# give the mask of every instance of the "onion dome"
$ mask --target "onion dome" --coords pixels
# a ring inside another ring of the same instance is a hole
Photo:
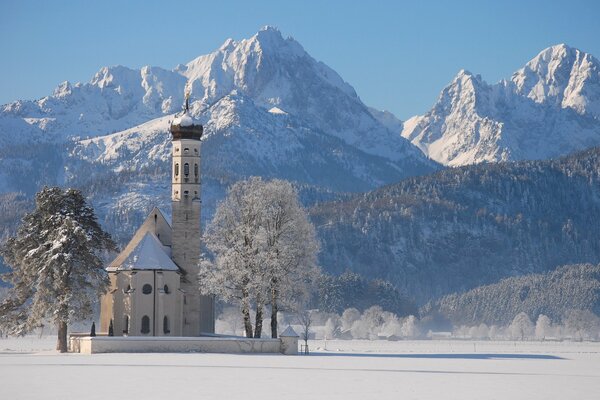
[[[183,111],[175,115],[175,117],[170,126],[170,131],[172,135],[172,140],[189,139],[200,140],[203,133],[203,126],[198,121],[193,118],[189,110],[189,92],[186,92],[185,97],[185,102]]]

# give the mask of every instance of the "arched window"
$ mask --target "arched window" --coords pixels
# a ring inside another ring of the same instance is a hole
[[[129,317],[130,316],[126,315],[124,317],[124,325],[123,332],[124,334],[128,334],[129,328]]]
[[[184,174],[186,177],[189,176],[190,171],[189,168],[189,163],[185,163],[184,166]]]
[[[199,170],[198,168],[198,164],[196,162],[194,165],[194,173],[197,178]]]
[[[163,332],[164,334],[168,334],[170,333],[169,322],[168,317],[166,316],[164,316],[163,321]]]
[[[148,316],[144,316],[142,317],[141,326],[141,332],[142,334],[146,334],[150,333],[150,319]]]
[[[144,284],[142,288],[142,293],[145,294],[151,294],[152,292],[152,286],[149,284]]]
[[[184,153],[188,154],[187,153],[189,152],[189,148],[184,148]]]
[[[179,176],[179,165],[177,162],[175,165],[175,176]]]
[[[167,294],[171,293],[170,292],[170,290],[168,286],[168,285],[165,284],[163,290],[164,288],[164,293]]]

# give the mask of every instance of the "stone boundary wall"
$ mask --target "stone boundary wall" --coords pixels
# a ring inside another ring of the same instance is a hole
[[[217,353],[229,353],[233,354],[240,353],[280,353],[288,355],[298,354],[298,337],[284,337],[277,339],[249,339],[242,337],[136,337],[80,336],[76,334],[69,337],[69,351],[77,353],[87,354],[104,353],[138,353],[147,352],[151,353],[188,352]]]

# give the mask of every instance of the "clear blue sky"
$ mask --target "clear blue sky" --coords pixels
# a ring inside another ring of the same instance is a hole
[[[600,1],[592,0],[555,1],[551,0],[403,1],[283,1],[150,1],[105,0],[57,1],[0,0],[0,105],[18,99],[35,99],[50,94],[56,85],[65,80],[87,82],[101,66],[118,64],[138,68],[147,64],[169,68],[216,49],[228,38],[240,39],[251,36],[263,25],[276,25],[285,36],[294,36],[313,57],[328,64],[353,86],[366,104],[393,112],[402,119],[428,111],[443,88],[462,67],[480,75],[489,82],[495,82],[510,75],[541,50],[551,45],[564,42],[600,57]]]

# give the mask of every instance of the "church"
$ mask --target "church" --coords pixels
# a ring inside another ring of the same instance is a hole
[[[172,162],[171,175],[172,222],[168,220],[158,208],[152,210],[125,248],[107,267],[110,284],[109,290],[101,300],[100,331],[107,333],[111,331],[114,336],[180,336],[195,337],[214,333],[215,320],[214,297],[200,295],[198,278],[201,237],[200,217],[201,213],[201,184],[200,173],[202,125],[194,120],[190,114],[187,94],[184,110],[174,118],[170,125],[172,143],[171,158]]]

